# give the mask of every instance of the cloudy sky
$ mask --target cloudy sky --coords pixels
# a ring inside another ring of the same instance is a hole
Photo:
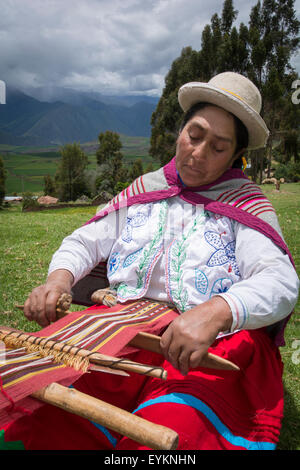
[[[191,46],[197,50],[201,48],[201,34],[204,26],[209,23],[212,15],[221,12],[224,0],[0,0],[0,78],[8,85],[18,87],[54,85],[94,91],[109,94],[140,93],[159,96],[164,85],[164,78],[174,59],[179,56],[183,47]],[[251,7],[256,4],[258,0],[235,0],[234,5],[238,12],[237,25],[244,21],[247,25]],[[296,6],[299,13],[300,0],[296,0]],[[300,63],[295,59],[294,64]]]

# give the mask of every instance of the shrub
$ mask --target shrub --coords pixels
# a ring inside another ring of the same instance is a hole
[[[27,192],[23,194],[22,209],[23,210],[27,209],[28,208],[36,207],[39,205],[37,199],[37,197],[32,194],[33,193]]]
[[[285,164],[279,164],[276,169],[274,173],[274,177],[277,179],[284,178],[286,182],[296,182],[300,181],[300,162],[289,162]]]

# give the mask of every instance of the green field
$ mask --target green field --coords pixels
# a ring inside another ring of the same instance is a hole
[[[25,321],[22,312],[15,308],[15,304],[23,304],[26,298],[32,289],[45,281],[48,267],[52,254],[59,246],[63,238],[94,215],[95,211],[94,207],[64,209],[39,212],[22,213],[18,206],[0,210],[0,250],[2,262],[0,269],[0,324],[9,326],[29,331],[37,330],[39,326]],[[284,450],[300,450],[300,304],[299,299],[294,314],[289,322],[286,332],[286,346],[280,349],[284,364],[285,414],[279,449]],[[299,250],[300,228],[300,183],[282,185],[280,192],[276,192],[273,185],[267,185],[262,187],[276,209],[286,242],[290,249],[295,261],[298,274],[300,274],[300,254]]]
[[[42,193],[44,186],[44,176],[49,174],[54,177],[60,158],[59,147],[36,148],[30,147],[19,147],[0,144],[0,156],[2,156],[7,174],[6,183],[6,195],[21,194],[25,192]],[[120,138],[123,146],[121,150],[124,156],[124,164],[129,165],[138,158],[142,158],[144,168],[151,162],[154,163],[154,168],[158,168],[158,163],[153,161],[152,157],[149,154],[149,138],[143,137],[130,137],[121,135]],[[98,146],[98,142],[92,142],[81,145],[88,157],[89,162],[88,169],[96,169],[97,166],[95,153]]]

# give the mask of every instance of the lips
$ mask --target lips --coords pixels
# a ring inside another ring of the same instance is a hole
[[[200,169],[193,167],[192,167],[188,165],[186,165],[185,168],[186,169],[194,173],[201,173],[201,169]]]

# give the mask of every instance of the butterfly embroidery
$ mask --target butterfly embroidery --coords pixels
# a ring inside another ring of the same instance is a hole
[[[211,231],[207,231],[204,235],[206,241],[214,248],[215,248],[215,252],[212,254],[207,263],[207,266],[212,267],[229,263],[235,274],[238,275],[240,274],[236,261],[235,256],[235,246],[236,244],[234,240],[225,245],[224,245],[222,241],[221,236],[218,232]]]

